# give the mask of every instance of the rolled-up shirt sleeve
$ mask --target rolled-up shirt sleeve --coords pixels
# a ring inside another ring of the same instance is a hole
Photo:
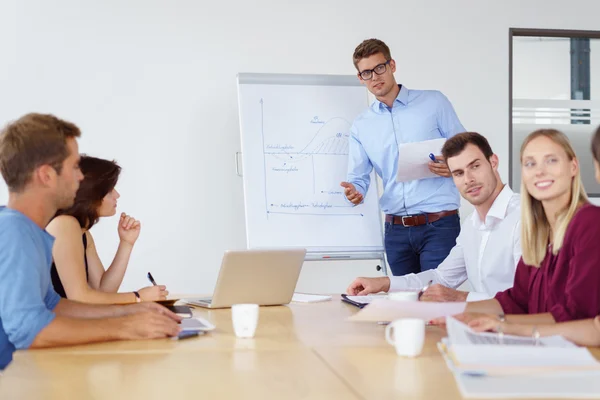
[[[54,311],[54,310],[58,304],[61,298],[56,292],[53,287],[49,287],[45,297],[44,301],[46,305],[49,310]]]
[[[358,136],[356,125],[353,125],[350,131],[349,146],[348,169],[347,180],[355,186],[358,192],[365,196],[369,188],[371,176],[370,176],[373,166]]]

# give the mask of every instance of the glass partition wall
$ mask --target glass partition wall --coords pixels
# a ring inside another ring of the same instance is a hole
[[[591,31],[540,30],[532,29],[509,29],[509,94],[510,106],[509,159],[509,182],[514,191],[520,191],[520,169],[519,151],[524,138],[532,131],[542,128],[553,128],[564,132],[570,139],[580,160],[583,180],[588,194],[593,197],[600,197],[600,185],[595,181],[590,146],[591,136],[600,123],[600,32]]]

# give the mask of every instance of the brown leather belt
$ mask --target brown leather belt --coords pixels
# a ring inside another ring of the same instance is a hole
[[[406,227],[411,227],[423,225],[427,223],[431,223],[437,221],[442,218],[453,215],[458,214],[458,210],[453,210],[451,211],[444,211],[436,213],[420,214],[406,216],[386,215],[385,222],[393,224],[400,224]]]

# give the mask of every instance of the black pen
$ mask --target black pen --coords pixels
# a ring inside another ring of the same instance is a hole
[[[155,286],[157,286],[157,285],[150,272],[148,272],[147,276],[150,282]]]

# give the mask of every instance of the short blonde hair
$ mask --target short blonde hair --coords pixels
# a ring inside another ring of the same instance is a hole
[[[522,212],[521,237],[523,261],[528,265],[539,267],[546,255],[551,233],[551,227],[540,201],[532,197],[528,192],[522,179],[521,186],[521,208]],[[568,226],[579,207],[588,200],[581,178],[579,167],[572,181],[570,205],[558,212],[555,230],[552,234],[553,254],[556,255],[562,246]],[[539,129],[528,135],[521,147],[519,160],[523,161],[523,151],[531,141],[539,137],[546,137],[562,147],[570,160],[576,159],[575,153],[568,139],[564,133],[553,129]]]

